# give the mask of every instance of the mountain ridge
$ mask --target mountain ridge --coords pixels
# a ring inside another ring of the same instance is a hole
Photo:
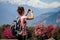
[[[50,20],[55,21],[51,23],[55,23],[55,24],[51,24],[55,26],[59,26],[55,22],[56,22],[56,18],[55,17],[58,16],[58,14],[60,14],[60,11],[57,12],[49,12],[50,13],[42,14],[41,16],[38,16],[33,20],[31,22],[29,22],[31,25],[37,25],[37,24],[41,24],[41,23],[45,25],[44,23],[42,23],[44,20],[48,20],[50,18]],[[46,17],[44,18],[42,17],[41,16],[45,15],[46,16],[46,14],[48,14],[49,16]],[[49,22],[49,24],[46,23],[46,25],[49,25],[51,21]],[[49,14],[51,13],[52,15]],[[60,19],[60,18],[57,18]],[[54,18],[53,18],[54,17]],[[48,21],[47,21],[48,22]]]

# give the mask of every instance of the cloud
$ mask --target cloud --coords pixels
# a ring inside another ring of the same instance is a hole
[[[46,20],[44,20],[43,23],[46,24]]]
[[[58,19],[57,18],[56,23],[60,23],[60,19]]]
[[[59,2],[55,2],[48,4],[49,3],[45,3],[39,0],[0,0],[0,2],[7,2],[12,4],[23,5],[21,4],[31,6],[37,8],[52,8],[59,7],[60,5],[60,3]]]

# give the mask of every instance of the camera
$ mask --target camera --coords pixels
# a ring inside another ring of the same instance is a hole
[[[30,9],[27,10],[30,11]]]

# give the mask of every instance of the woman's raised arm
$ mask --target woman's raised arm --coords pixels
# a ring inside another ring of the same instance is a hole
[[[28,19],[26,20],[30,20],[34,19],[34,15],[32,10],[30,8],[30,12],[31,16],[26,18]]]

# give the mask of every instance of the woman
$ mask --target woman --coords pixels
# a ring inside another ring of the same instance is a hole
[[[24,11],[24,7],[20,7],[20,6],[18,7],[17,12],[18,12],[18,16],[20,19],[21,20],[21,23],[20,23],[22,27],[22,31],[19,33],[18,40],[20,39],[20,40],[25,40],[24,38],[26,37],[27,34],[27,31],[26,31],[26,20],[31,20],[34,19],[33,11],[30,9],[26,11],[26,14],[24,14],[25,11]],[[31,16],[29,17],[27,16],[29,11],[30,12]],[[21,33],[23,33],[21,34]],[[23,37],[24,37],[24,38]]]

